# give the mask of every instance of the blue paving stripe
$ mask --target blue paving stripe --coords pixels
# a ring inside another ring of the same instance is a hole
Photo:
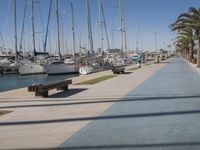
[[[60,146],[60,148],[69,149],[125,149],[150,149],[154,150],[167,149],[175,149],[180,150],[189,149],[191,150],[200,149],[200,93],[200,75],[181,58],[176,58],[139,86],[125,97],[131,99],[128,101],[121,100],[121,102],[115,104],[102,114],[101,119],[93,121],[74,135],[68,140]],[[109,119],[105,118],[109,115]]]

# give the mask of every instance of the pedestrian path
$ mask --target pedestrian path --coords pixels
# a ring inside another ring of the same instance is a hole
[[[166,150],[199,150],[200,148],[200,91],[200,76],[186,61],[181,58],[175,58],[162,69],[155,74],[121,100],[122,101],[113,105],[100,116],[83,128],[60,146],[61,148],[68,149],[78,149],[82,150],[95,149],[121,149],[126,150],[131,149]]]
[[[156,64],[144,66],[140,69],[132,71],[127,70],[125,74],[121,74],[114,78],[92,85],[71,85],[68,91],[57,92],[53,89],[50,93],[51,97],[45,98],[35,97],[33,93],[28,93],[26,89],[21,89],[0,93],[0,110],[12,111],[11,113],[1,116],[0,117],[0,149],[54,149],[58,147],[77,132],[81,129],[87,126],[87,124],[96,119],[111,106],[116,103],[130,92],[141,84],[166,65],[165,63],[161,64]],[[75,83],[87,78],[94,78],[100,75],[105,75],[110,72],[102,72],[100,73],[92,74],[86,77],[73,79]]]

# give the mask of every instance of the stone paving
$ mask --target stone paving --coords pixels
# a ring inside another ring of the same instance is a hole
[[[52,91],[50,98],[35,98],[33,93],[28,93],[26,89],[21,89],[0,93],[0,110],[5,110],[14,111],[6,115],[0,116],[0,149],[27,149],[31,148],[35,149],[48,148],[57,148],[68,139],[89,123],[100,116],[104,112],[115,103],[118,103],[118,101],[150,77],[156,72],[162,68],[166,64],[157,64],[143,67],[140,69],[122,74],[116,77],[99,83],[94,85],[81,86],[73,85],[69,87],[70,90],[66,92],[54,93],[56,91]],[[83,78],[94,78],[100,75],[108,74],[110,72],[100,72],[102,73],[92,74]],[[84,80],[76,78],[75,82]]]
[[[199,150],[200,148],[200,102],[200,76],[186,61],[181,58],[177,58],[170,61],[165,67],[160,70],[150,78],[144,82],[117,103],[113,105],[100,116],[83,128],[60,146],[61,148],[68,149],[89,150],[87,149],[102,150],[120,149],[127,150],[139,149],[150,150]]]

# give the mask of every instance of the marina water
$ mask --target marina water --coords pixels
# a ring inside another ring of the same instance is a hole
[[[45,74],[37,75],[32,75],[22,76],[14,74],[9,74],[11,75],[0,75],[0,92],[16,89],[25,87],[29,86],[33,84],[43,84],[53,82],[59,81],[70,78],[76,76],[78,76],[78,74],[59,75],[53,75],[49,76]]]

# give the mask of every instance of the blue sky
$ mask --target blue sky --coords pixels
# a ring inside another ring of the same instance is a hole
[[[169,24],[175,21],[178,15],[183,12],[187,12],[188,8],[192,6],[195,7],[199,7],[200,1],[198,0],[124,0],[125,6],[125,21],[127,29],[127,39],[128,49],[136,49],[136,38],[138,35],[139,49],[150,50],[154,50],[154,36],[153,32],[157,31],[158,48],[167,48],[167,45],[172,43],[171,39],[176,35],[169,30]],[[87,45],[87,34],[85,0],[59,0],[60,6],[60,16],[62,29],[61,38],[61,46],[63,53],[70,50],[72,46],[71,19],[70,2],[73,2],[76,26],[76,40],[77,50],[80,45],[85,46]],[[104,7],[110,42],[113,47],[120,48],[120,34],[117,30],[119,27],[119,0],[103,0]],[[12,48],[14,39],[13,36],[13,0],[0,0],[0,16],[1,20],[0,25],[0,30],[2,33],[6,47]],[[36,35],[37,49],[42,49],[42,45],[44,38],[44,31],[46,27],[47,17],[49,4],[49,0],[36,0],[35,9],[35,17],[36,31],[37,31]],[[93,35],[95,48],[100,47],[99,31],[98,24],[98,0],[89,0],[90,4],[92,25]],[[24,40],[24,45],[26,49],[32,49],[31,28],[31,19],[30,21],[31,11],[30,0],[27,7],[26,24]],[[56,40],[55,4],[55,0],[53,0],[53,6],[51,14],[52,14],[50,26],[50,45],[48,44],[52,49],[56,49],[57,45]],[[23,12],[25,0],[17,0],[17,14],[18,36],[18,42],[21,34]],[[112,26],[114,30],[114,41],[111,40]],[[0,46],[2,45],[2,41],[0,38]]]

